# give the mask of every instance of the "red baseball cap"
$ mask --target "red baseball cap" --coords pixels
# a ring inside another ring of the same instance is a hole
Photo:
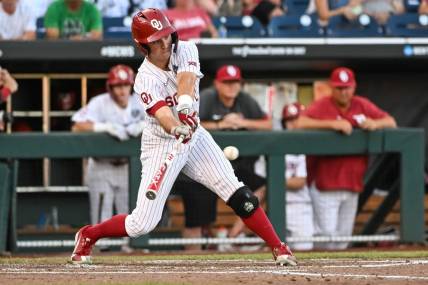
[[[241,70],[237,66],[233,65],[224,65],[217,70],[216,76],[216,80],[221,81],[238,81],[242,80],[241,74]]]
[[[331,72],[330,79],[330,85],[333,87],[355,87],[356,85],[355,77],[354,73],[351,69],[344,67],[339,67],[335,69]]]
[[[298,118],[301,112],[305,109],[304,105],[301,104],[297,102],[296,103],[288,104],[283,107],[282,114],[282,120],[286,121]]]

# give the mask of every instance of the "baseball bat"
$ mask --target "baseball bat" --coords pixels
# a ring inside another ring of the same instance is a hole
[[[156,199],[158,190],[160,189],[160,186],[167,170],[169,166],[172,162],[177,154],[178,151],[180,146],[184,139],[184,136],[180,136],[175,145],[174,146],[172,151],[166,155],[166,158],[159,169],[156,172],[149,185],[146,193],[146,197],[150,200],[152,200]]]

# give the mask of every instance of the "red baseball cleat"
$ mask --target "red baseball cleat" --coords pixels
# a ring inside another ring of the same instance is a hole
[[[281,245],[272,249],[272,253],[275,261],[278,265],[291,266],[297,266],[297,260],[295,256],[293,254],[290,249],[285,243],[281,243]]]
[[[79,230],[76,234],[75,237],[75,247],[73,252],[71,256],[71,263],[76,264],[90,264],[92,263],[91,258],[91,251],[96,241],[94,241],[84,235],[85,230],[91,226],[87,225]]]

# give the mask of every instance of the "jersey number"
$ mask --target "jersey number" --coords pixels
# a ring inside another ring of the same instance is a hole
[[[143,103],[147,104],[146,105],[151,103],[152,101],[152,96],[148,93],[144,92],[141,94],[141,98],[143,102]]]

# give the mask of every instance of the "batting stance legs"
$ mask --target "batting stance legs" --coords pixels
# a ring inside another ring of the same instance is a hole
[[[295,265],[296,261],[286,245],[280,241],[265,213],[258,205],[258,200],[252,193],[249,188],[237,179],[229,162],[206,130],[200,127],[190,142],[182,147],[177,156],[175,161],[167,171],[161,185],[156,200],[150,200],[144,195],[152,177],[164,161],[158,157],[164,157],[176,142],[172,140],[168,141],[161,153],[153,154],[150,150],[160,152],[159,148],[154,141],[151,146],[149,141],[141,158],[143,166],[141,183],[136,207],[130,215],[117,215],[106,221],[96,225],[83,227],[76,235],[76,246],[71,259],[73,263],[91,263],[90,255],[92,247],[98,239],[105,237],[121,237],[125,236],[136,237],[150,232],[158,223],[161,217],[162,210],[172,186],[181,169],[191,178],[203,184],[214,192],[228,204],[250,229],[260,236],[272,248],[275,259],[278,264]]]

